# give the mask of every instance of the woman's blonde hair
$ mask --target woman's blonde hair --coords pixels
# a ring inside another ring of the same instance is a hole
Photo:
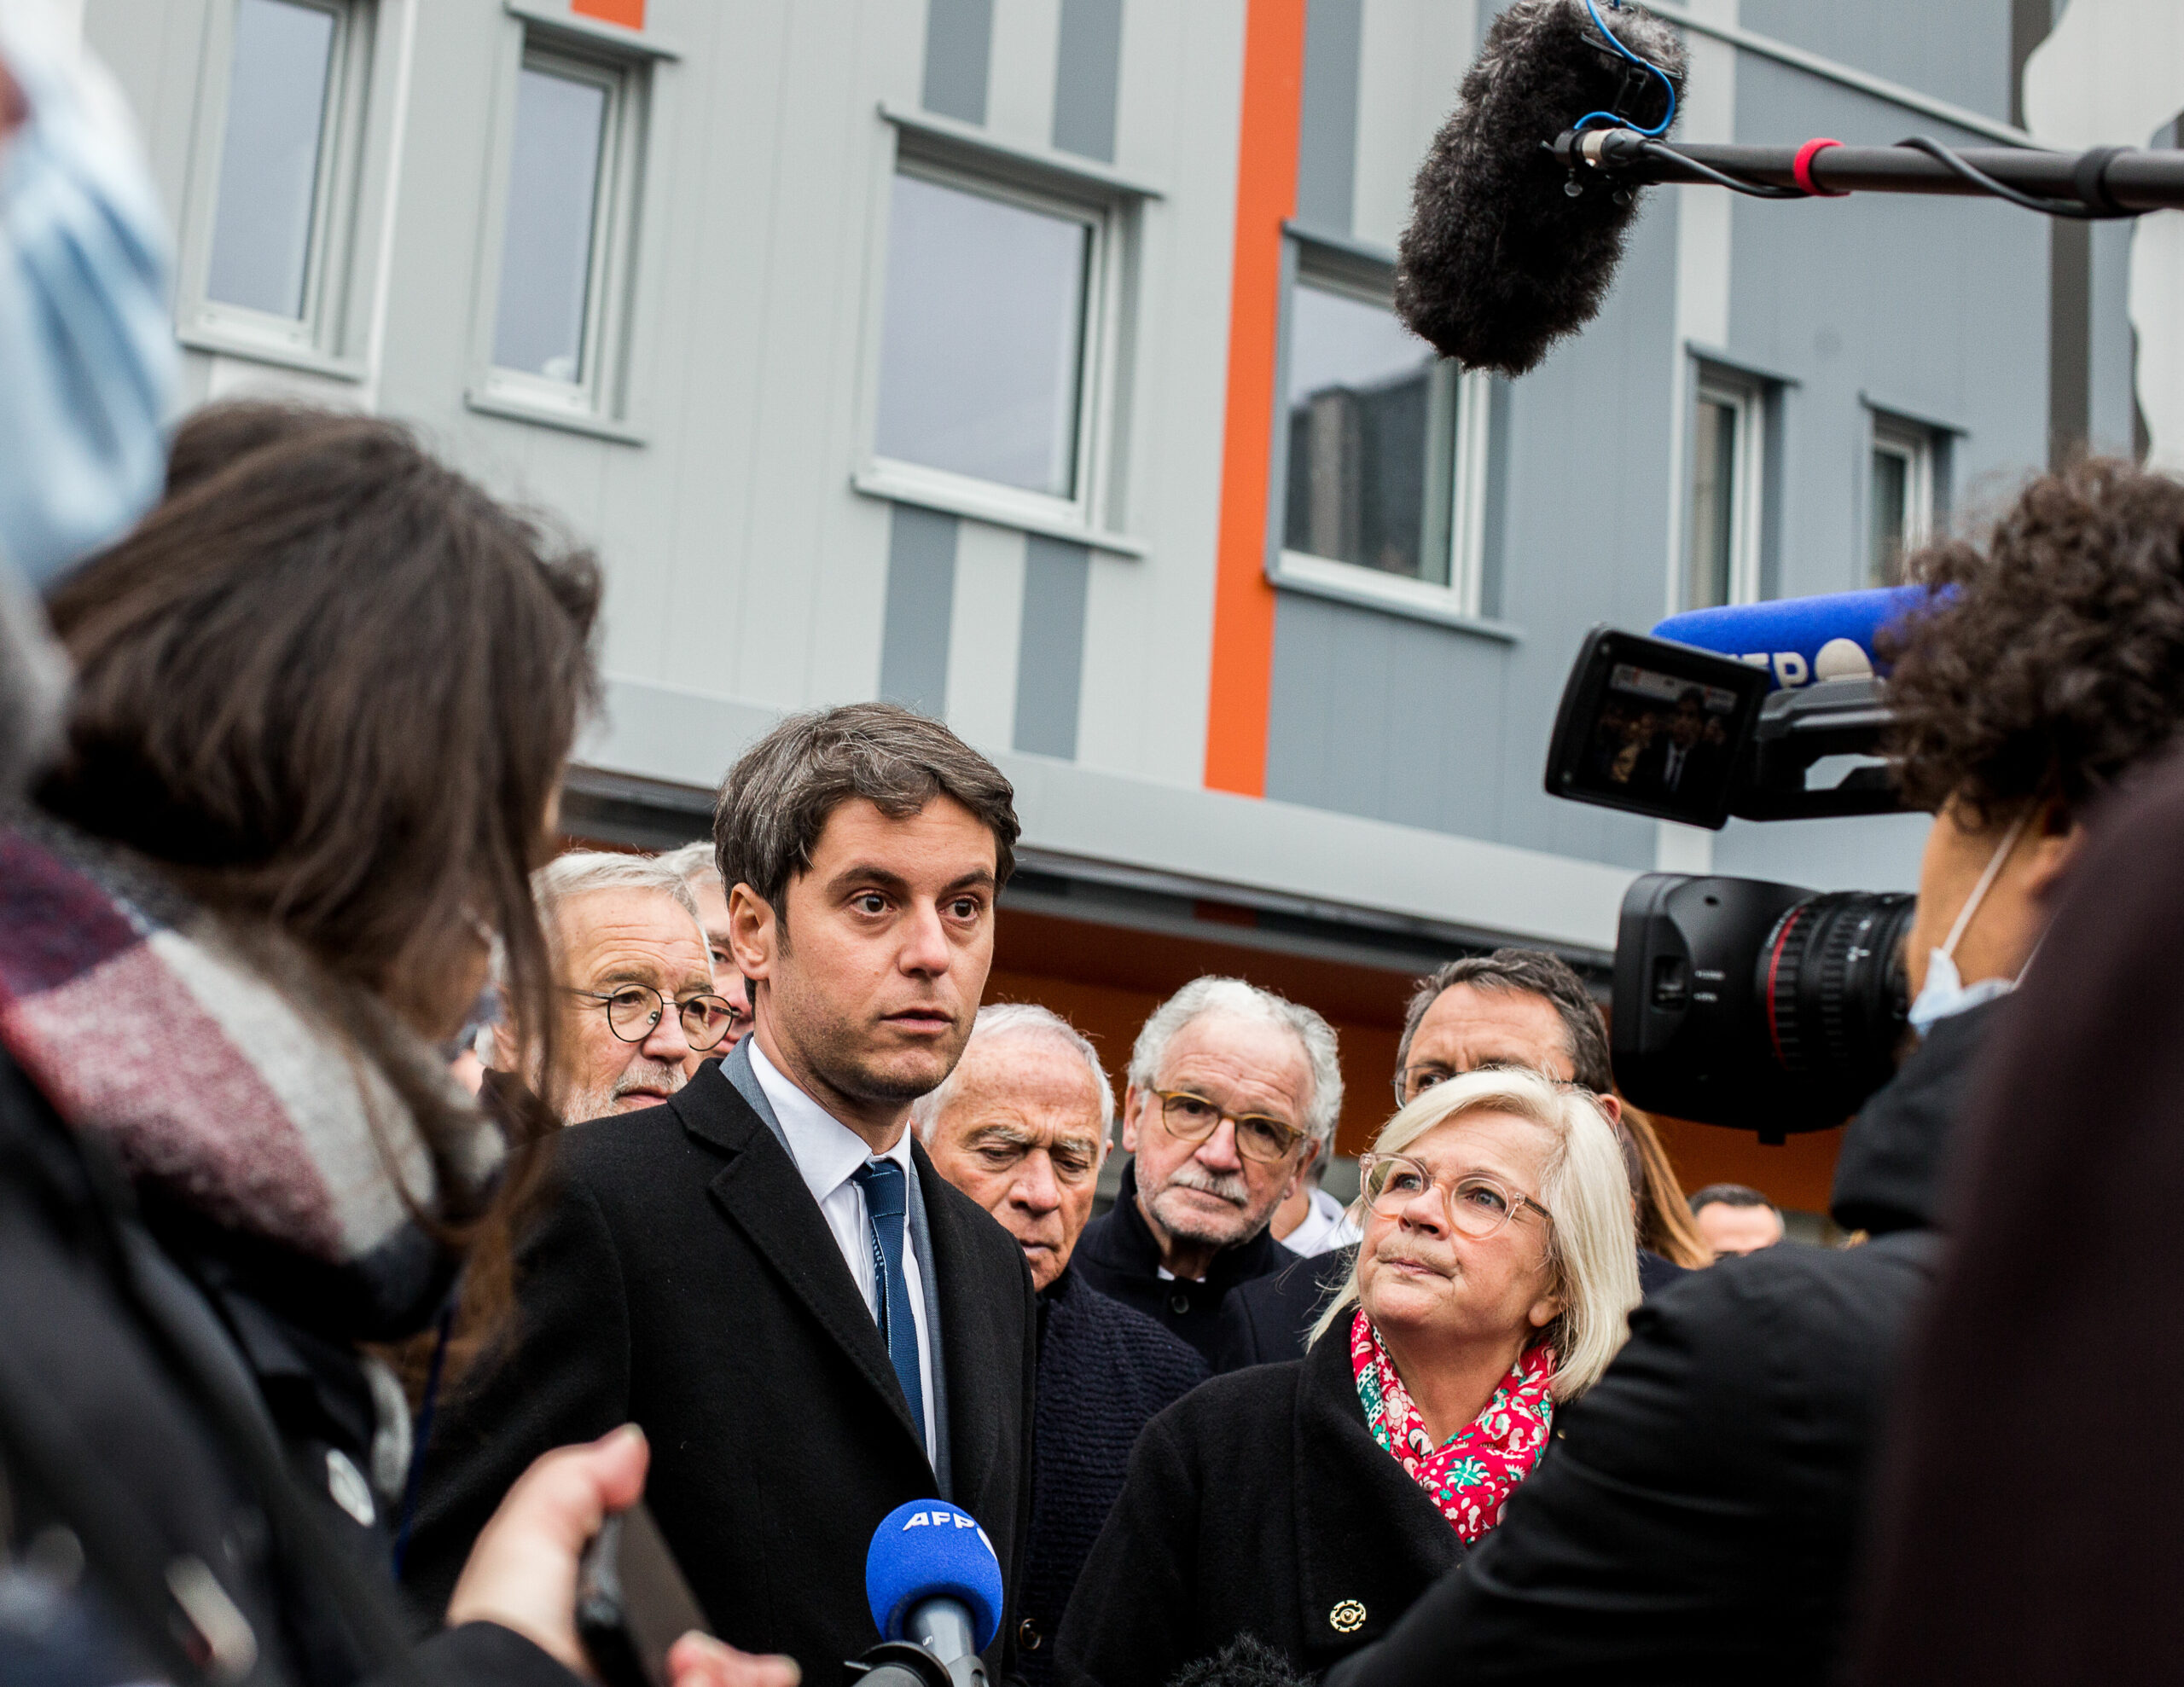
[[[1501,1112],[1525,1118],[1543,1128],[1555,1139],[1535,1197],[1549,1213],[1547,1261],[1565,1307],[1543,1334],[1558,1358],[1550,1392],[1559,1403],[1576,1398],[1595,1383],[1628,1336],[1627,1316],[1640,1299],[1631,1196],[1623,1156],[1612,1126],[1591,1094],[1520,1068],[1490,1068],[1451,1078],[1427,1090],[1388,1120],[1373,1145],[1375,1154],[1403,1154],[1432,1129],[1472,1112]],[[1347,1284],[1310,1332],[1315,1343],[1341,1323],[1360,1302],[1359,1276],[1354,1263]],[[1362,1228],[1368,1216],[1362,1192],[1350,1215]]]

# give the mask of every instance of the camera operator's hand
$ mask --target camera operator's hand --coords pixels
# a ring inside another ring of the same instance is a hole
[[[649,1446],[636,1425],[626,1425],[588,1445],[559,1448],[537,1458],[509,1491],[472,1549],[450,1603],[446,1620],[450,1626],[473,1621],[494,1622],[521,1634],[572,1671],[589,1678],[594,1673],[576,1634],[574,1609],[579,1559],[607,1516],[629,1507],[642,1495],[649,1460]],[[669,1655],[676,1687],[796,1687],[799,1668],[785,1657],[753,1657],[694,1632],[678,1641]]]

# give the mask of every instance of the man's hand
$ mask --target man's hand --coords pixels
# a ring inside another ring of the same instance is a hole
[[[575,1632],[574,1606],[580,1557],[607,1516],[627,1508],[641,1496],[650,1458],[643,1432],[630,1423],[589,1445],[559,1448],[539,1458],[510,1490],[474,1544],[449,1604],[448,1624],[492,1621],[521,1634],[570,1669],[589,1678],[594,1673]],[[678,1641],[668,1658],[676,1687],[796,1687],[798,1667],[788,1659],[752,1657],[694,1632]]]
[[[668,1662],[675,1687],[798,1687],[801,1672],[793,1660],[780,1655],[759,1656],[741,1653],[712,1638],[694,1632],[684,1635],[669,1651]]]

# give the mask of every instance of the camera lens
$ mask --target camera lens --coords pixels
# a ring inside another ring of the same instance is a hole
[[[1809,1088],[1814,1105],[1825,1114],[1845,1117],[1893,1073],[1895,1054],[1908,1023],[1908,987],[1902,954],[1903,938],[1914,917],[1915,898],[1902,893],[1844,892],[1810,896],[1782,913],[1758,954],[1755,987],[1776,1059],[1786,1072]]]

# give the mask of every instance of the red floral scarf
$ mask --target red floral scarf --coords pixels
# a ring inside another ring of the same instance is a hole
[[[1467,1544],[1473,1543],[1500,1522],[1507,1498],[1532,1470],[1548,1439],[1554,1406],[1548,1389],[1557,1364],[1553,1348],[1542,1344],[1525,1350],[1475,1421],[1437,1447],[1370,1320],[1361,1308],[1353,1319],[1350,1349],[1357,1391],[1374,1437],[1424,1490]]]

